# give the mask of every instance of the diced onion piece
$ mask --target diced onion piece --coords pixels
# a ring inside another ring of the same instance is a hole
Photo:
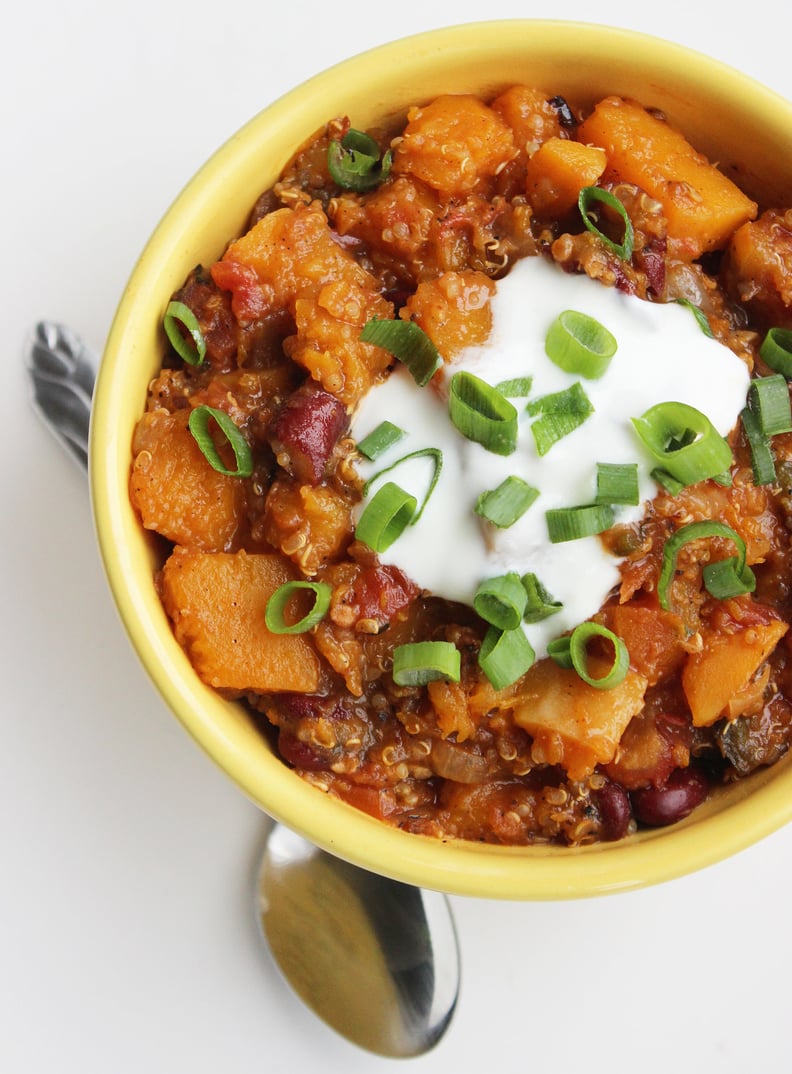
[[[732,454],[728,444],[702,412],[684,403],[668,401],[657,404],[650,408],[639,418],[633,418],[632,423],[640,439],[659,467],[686,486],[723,474],[732,464]]]
[[[625,261],[629,261],[632,256],[634,240],[634,231],[632,223],[622,202],[610,192],[595,186],[589,186],[581,189],[578,199],[578,207],[585,227],[600,238],[603,243]],[[621,219],[623,226],[623,238],[621,243],[616,243],[602,232],[595,224],[593,217],[596,213],[597,203],[603,204],[614,210]]]
[[[545,512],[549,540],[553,543],[560,543],[595,535],[611,528],[616,520],[612,507],[605,504],[592,504],[563,508],[551,509]]]
[[[403,438],[406,434],[404,430],[389,421],[384,420],[370,433],[357,443],[357,450],[371,461],[375,460]]]
[[[523,617],[524,622],[531,624],[539,622],[560,611],[563,606],[562,602],[556,600],[545,588],[534,573],[530,572],[522,576],[522,584],[526,592],[527,599]]]
[[[573,668],[581,679],[594,688],[606,690],[618,686],[625,678],[629,669],[629,653],[623,640],[603,625],[593,622],[586,622],[577,626],[572,634],[555,640],[548,645],[548,653],[555,662],[564,668]],[[613,647],[613,660],[608,670],[603,676],[593,676],[588,671],[588,645],[593,638],[603,638]]]
[[[174,349],[183,360],[191,365],[199,365],[203,363],[206,353],[206,341],[195,314],[186,304],[174,300],[169,303],[163,319],[163,326],[167,337]],[[182,326],[189,334],[193,343],[186,339],[182,331]]]
[[[498,390],[467,371],[459,371],[451,379],[449,389],[449,414],[454,425],[467,439],[479,443],[486,449],[496,454],[504,456],[511,454],[515,450],[517,441],[517,410]]]
[[[392,671],[394,682],[401,686],[413,686],[424,685],[434,680],[459,681],[461,676],[461,659],[459,650],[450,642],[440,641],[424,641],[397,646],[393,653],[393,667]]]
[[[188,428],[205,458],[216,471],[227,476],[248,478],[253,472],[253,460],[251,450],[243,434],[226,412],[206,405],[201,405],[191,411],[188,421]],[[231,470],[226,467],[218,451],[209,429],[210,419],[215,422],[232,449],[236,463],[236,470]]]
[[[671,612],[671,585],[675,576],[677,559],[680,549],[690,541],[713,537],[731,540],[737,548],[737,556],[733,558],[731,570],[733,574],[733,592],[725,592],[724,573],[725,569],[711,562],[705,566],[703,572],[705,584],[709,591],[708,580],[714,585],[716,592],[711,594],[719,599],[753,591],[755,587],[755,578],[752,570],[746,563],[746,546],[742,537],[724,523],[714,520],[705,520],[681,526],[665,543],[657,593],[661,607]]]
[[[580,426],[595,410],[580,383],[576,382],[568,388],[544,396],[529,403],[525,410],[531,415],[539,415],[531,427],[538,454],[543,457],[554,444]]]
[[[358,521],[354,537],[378,553],[386,551],[403,532],[413,519],[417,506],[417,499],[393,482],[386,482],[377,491],[365,507]]]
[[[393,320],[374,318],[367,322],[360,334],[360,340],[385,349],[404,364],[409,370],[418,386],[423,387],[428,383],[443,361],[430,338],[416,322],[397,319]]]
[[[478,659],[479,665],[495,690],[501,690],[511,685],[527,672],[535,661],[535,652],[524,632],[521,628],[510,630],[501,630],[494,626],[490,626],[482,642]]]
[[[478,498],[474,509],[477,514],[499,528],[507,528],[514,524],[529,508],[539,496],[539,491],[518,476],[512,474],[494,489],[483,492]]]
[[[781,374],[788,380],[792,379],[792,329],[773,327],[768,330],[760,348],[760,357],[773,370]]]
[[[271,633],[280,635],[305,633],[322,620],[329,610],[332,594],[332,587],[326,583],[295,580],[283,584],[272,594],[267,603],[265,611],[265,624]],[[286,622],[285,611],[288,603],[295,594],[302,591],[312,592],[314,599],[313,606],[301,619],[291,625]]]
[[[619,464],[597,463],[597,480],[596,503],[604,504],[637,505],[640,499],[639,490],[638,469],[637,464]]]
[[[561,370],[590,379],[598,379],[605,373],[617,349],[617,341],[608,329],[593,317],[576,310],[566,310],[560,313],[548,330],[545,341],[545,353]]]
[[[504,575],[487,579],[480,583],[474,596],[473,605],[478,615],[488,623],[502,630],[514,630],[520,626],[527,601],[527,594],[518,573],[510,572]]]

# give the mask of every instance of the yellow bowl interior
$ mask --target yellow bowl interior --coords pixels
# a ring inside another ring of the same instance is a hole
[[[396,831],[306,785],[276,757],[241,706],[226,702],[200,682],[174,639],[154,586],[155,553],[130,506],[127,493],[132,430],[144,406],[146,388],[165,352],[160,320],[167,300],[195,265],[218,259],[228,240],[242,231],[255,198],[274,181],[295,150],[331,117],[348,114],[357,128],[402,115],[409,105],[445,92],[474,92],[488,96],[518,81],[532,84],[584,106],[609,93],[632,96],[661,110],[762,205],[792,205],[792,106],[770,90],[712,59],[662,40],[606,26],[555,21],[511,20],[457,26],[402,39],[347,60],[302,84],[266,108],[222,146],[179,195],[146,246],[129,279],[110,332],[97,383],[91,437],[91,488],[99,545],[114,598],[134,648],[167,703],[196,740],[249,797],[269,814],[350,861],[405,881],[458,894],[507,899],[553,899],[600,894],[667,880],[726,857],[778,828],[792,816],[792,773],[786,762],[721,791],[683,823],[672,828],[644,832],[625,841],[573,850],[550,847],[520,849],[438,841]]]

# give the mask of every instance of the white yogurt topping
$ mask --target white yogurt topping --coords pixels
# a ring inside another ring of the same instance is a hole
[[[530,400],[567,388],[579,380],[594,408],[594,414],[539,458],[523,400],[512,399],[520,415],[516,452],[503,458],[464,438],[449,420],[447,402],[434,387],[418,388],[408,371],[400,364],[385,383],[368,392],[354,418],[351,435],[360,440],[386,418],[404,429],[408,435],[373,463],[363,462],[360,474],[366,479],[410,452],[429,447],[443,451],[442,475],[418,523],[409,527],[380,558],[401,568],[417,585],[441,597],[470,604],[481,580],[510,572],[533,573],[564,609],[542,622],[523,627],[539,658],[545,654],[547,642],[595,614],[619,579],[619,559],[606,552],[597,536],[552,545],[548,539],[545,510],[595,502],[597,463],[639,463],[641,500],[651,499],[658,490],[649,473],[656,465],[642,446],[630,421],[658,402],[679,401],[700,409],[723,436],[735,425],[746,396],[750,377],[744,363],[727,348],[703,333],[690,310],[678,304],[652,304],[581,276],[570,275],[540,256],[521,259],[498,284],[492,301],[493,327],[487,343],[467,349],[442,371],[445,385],[455,372],[466,369],[492,385],[518,377],[533,377]],[[597,381],[562,372],[545,354],[545,334],[559,313],[570,308],[593,316],[613,334],[619,346],[606,373]],[[518,475],[541,492],[529,510],[512,527],[499,530],[473,512],[479,494],[495,488],[509,475]],[[386,476],[421,500],[431,475],[431,458],[407,462]],[[615,508],[617,523],[640,519],[644,506]]]

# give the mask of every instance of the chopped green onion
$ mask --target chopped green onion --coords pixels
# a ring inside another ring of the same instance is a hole
[[[420,506],[411,520],[413,525],[419,520],[430,497],[435,489],[441,473],[443,464],[443,454],[441,450],[436,448],[423,448],[407,454],[376,473],[364,485],[363,494],[367,495],[370,488],[383,475],[392,471],[404,463],[417,458],[427,457],[433,460],[433,473],[426,492]]]
[[[178,301],[171,301],[166,310],[163,320],[163,327],[170,342],[174,349],[185,362],[192,365],[199,365],[203,363],[206,353],[206,341],[195,314],[186,304]],[[192,339],[192,343],[185,338],[182,328],[186,330]]]
[[[386,482],[369,501],[359,518],[355,532],[355,538],[367,545],[377,553],[385,552],[404,531],[414,518],[417,506],[416,498],[394,483]]]
[[[589,186],[581,189],[578,200],[578,205],[585,227],[600,238],[606,246],[613,250],[622,260],[629,261],[632,256],[634,240],[634,232],[632,223],[622,202],[613,194],[601,188],[594,186]],[[613,209],[621,219],[623,226],[623,238],[622,243],[617,243],[612,240],[597,227],[593,218],[596,214],[596,203],[601,203]]]
[[[638,464],[619,464],[597,463],[597,481],[596,504],[613,504],[636,505],[640,502],[638,471]]]
[[[478,658],[479,665],[495,690],[502,690],[516,682],[535,663],[535,651],[521,628],[503,631],[492,625],[483,639]]]
[[[774,327],[768,330],[760,348],[760,356],[767,366],[784,376],[788,380],[792,379],[792,329]]]
[[[397,319],[387,319],[373,318],[367,322],[360,334],[360,340],[380,347],[386,350],[399,360],[408,368],[418,386],[423,387],[428,383],[441,364],[442,360],[433,342],[416,322]]]
[[[792,411],[789,390],[786,380],[780,373],[765,377],[759,377],[752,380],[749,390],[748,398],[749,406],[758,419],[759,426],[764,436],[768,437],[792,431]]]
[[[466,438],[478,443],[495,454],[506,456],[515,451],[517,440],[517,410],[499,391],[469,372],[462,371],[454,374],[449,385],[449,414],[454,425]]]
[[[370,433],[357,443],[357,450],[371,461],[375,460],[406,435],[405,431],[389,421],[384,420]]]
[[[678,402],[663,402],[652,407],[639,418],[631,419],[636,431],[643,444],[660,467],[685,486],[722,474],[730,468],[732,460],[731,449],[706,416],[694,407]]]
[[[543,457],[554,444],[583,424],[595,410],[579,382],[575,382],[571,387],[542,397],[529,403],[526,409],[530,415],[540,415],[531,426],[538,454]]]
[[[529,396],[531,391],[533,379],[531,376],[525,376],[502,381],[495,385],[496,389],[503,395],[510,398],[523,398]]]
[[[265,611],[265,624],[271,633],[280,635],[305,633],[323,619],[329,609],[332,595],[332,587],[325,583],[299,580],[287,582],[279,587],[268,600]],[[313,606],[300,620],[288,625],[284,616],[287,605],[295,593],[307,591],[313,594]]]
[[[737,556],[725,561],[730,567],[720,566],[719,562],[705,565],[703,572],[705,587],[718,599],[754,591],[755,579],[752,569],[746,564],[746,546],[744,540],[730,527],[716,520],[706,520],[681,526],[666,542],[663,551],[663,558],[657,589],[659,602],[665,610],[671,610],[671,586],[675,576],[677,559],[680,549],[690,541],[713,537],[731,540],[737,548]],[[732,587],[730,592],[724,592],[724,572],[728,572]],[[715,587],[716,593],[709,590],[709,583]]]
[[[565,508],[550,509],[545,512],[548,534],[551,543],[560,543],[595,535],[609,529],[614,525],[615,517],[613,510],[608,504],[592,504]]]
[[[350,128],[342,138],[330,141],[327,158],[328,169],[332,178],[340,188],[363,192],[373,189],[385,180],[391,171],[392,154],[389,149],[380,159],[380,150],[375,140],[364,132]]]
[[[524,575],[521,580],[527,596],[525,610],[523,614],[523,621],[530,624],[539,622],[555,614],[562,609],[563,604],[555,599],[545,588],[534,573],[529,572]]]
[[[768,437],[763,434],[757,415],[749,407],[745,407],[741,413],[743,428],[751,453],[751,461],[754,485],[758,486],[771,484],[775,483],[777,476],[774,457]]]
[[[450,642],[442,641],[425,641],[397,646],[393,653],[393,678],[396,684],[402,686],[420,686],[439,679],[458,682],[461,676],[461,659],[459,650]]]
[[[621,683],[625,678],[629,669],[629,654],[624,641],[606,627],[594,622],[586,622],[577,626],[571,635],[556,639],[548,645],[548,653],[556,663],[565,668],[574,668],[579,677],[589,685],[598,689],[612,689]],[[613,646],[613,659],[607,673],[598,677],[590,675],[588,669],[588,644],[594,638],[602,638]]]
[[[690,310],[703,333],[710,338],[714,338],[713,332],[706,316],[702,309],[686,298],[677,298],[676,302]]]
[[[478,615],[488,623],[502,630],[514,630],[520,625],[527,601],[527,594],[520,577],[515,571],[504,575],[488,579],[479,584],[473,600],[473,606]]]
[[[545,352],[557,366],[566,372],[579,375],[589,379],[598,379],[604,375],[617,349],[617,341],[607,328],[594,318],[577,310],[565,310],[556,318],[547,333],[545,341]]]
[[[540,494],[538,490],[530,485],[518,476],[511,475],[494,489],[483,492],[478,498],[474,509],[477,514],[499,528],[507,528],[514,524],[528,509],[535,501]]]
[[[205,458],[216,471],[227,476],[248,478],[253,473],[253,460],[251,450],[243,434],[226,412],[206,405],[200,405],[191,411],[188,421],[189,430]],[[231,448],[235,458],[236,470],[231,470],[226,467],[209,430],[209,420],[214,420]]]
[[[656,468],[651,471],[650,476],[668,493],[673,496],[678,495],[685,487],[684,483],[678,480],[665,470],[661,468]]]

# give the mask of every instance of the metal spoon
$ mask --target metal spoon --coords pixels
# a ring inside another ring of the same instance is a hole
[[[460,962],[456,931],[447,898],[439,893],[420,889],[362,870],[325,852],[276,822],[269,831],[257,880],[256,911],[261,934],[287,982],[314,1013],[351,1042],[374,1053],[391,1057],[414,1057],[426,1052],[442,1038],[454,1014],[459,990]],[[98,361],[82,341],[66,327],[49,322],[38,323],[27,346],[26,363],[32,387],[32,404],[39,417],[81,468],[86,470],[91,399]]]

